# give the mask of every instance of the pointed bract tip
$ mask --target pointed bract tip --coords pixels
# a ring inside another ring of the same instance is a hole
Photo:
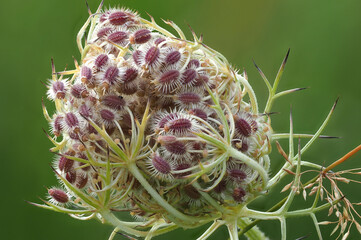
[[[343,137],[333,136],[320,135],[319,138],[332,139],[339,139]]]
[[[336,107],[340,97],[337,97],[337,98],[334,103],[332,107],[332,110],[330,111],[334,111]]]
[[[287,62],[290,51],[290,48],[289,48],[283,61],[282,65],[284,66],[286,63]]]
[[[87,0],[85,0],[85,2],[89,15],[92,15],[92,12],[91,11],[88,3]]]

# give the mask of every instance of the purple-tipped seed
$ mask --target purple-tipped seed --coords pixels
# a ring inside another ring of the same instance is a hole
[[[229,176],[234,180],[240,182],[244,181],[247,177],[247,174],[243,171],[239,169],[232,169],[228,171]]]
[[[235,188],[232,195],[233,199],[237,202],[241,202],[243,201],[243,197],[246,195],[246,191],[241,187],[237,187],[239,188]]]
[[[71,127],[76,127],[80,124],[79,123],[77,116],[74,113],[70,112],[66,114],[65,117],[65,121],[68,127],[73,128]]]
[[[189,112],[189,114],[195,115],[196,116],[206,121],[207,121],[208,116],[206,112],[201,109],[191,109]]]
[[[166,56],[165,63],[171,65],[176,63],[180,60],[181,56],[181,53],[178,51],[176,50],[171,52]]]
[[[92,116],[92,112],[91,108],[87,105],[86,104],[82,104],[79,108],[79,113],[83,116],[87,118],[91,117]]]
[[[188,196],[193,199],[196,200],[200,199],[201,195],[197,189],[196,189],[191,185],[186,185],[184,188],[184,190],[187,195]]]
[[[63,191],[59,189],[51,188],[53,189],[49,189],[48,192],[49,195],[58,202],[61,203],[67,203],[69,200],[69,198],[67,194]]]
[[[104,109],[100,111],[100,115],[102,119],[106,121],[111,122],[115,119],[115,116],[113,112],[109,110],[105,109]]]
[[[107,95],[109,96],[105,96],[102,100],[102,103],[110,108],[117,110],[121,110],[125,105],[125,101],[122,96],[112,95]]]
[[[166,132],[170,131],[176,134],[182,134],[189,131],[190,130],[192,126],[192,122],[188,119],[184,118],[178,118],[180,119],[176,119],[169,121],[166,125],[165,123],[164,129]]]
[[[72,184],[75,182],[76,178],[76,173],[73,169],[72,171],[68,171],[66,174],[66,177],[65,177],[68,182]]]
[[[138,74],[138,73],[137,69],[133,68],[128,68],[125,72],[123,76],[122,77],[122,81],[125,83],[129,83],[133,81],[137,78]]]
[[[185,84],[191,83],[197,76],[197,74],[196,70],[189,68],[191,69],[187,69],[183,72],[182,77],[182,83]]]
[[[200,67],[200,63],[199,60],[195,59],[191,59],[193,60],[190,60],[187,66],[187,68],[192,68],[190,67],[196,68]]]
[[[180,163],[180,164],[176,166],[174,170],[177,171],[183,170],[187,169],[191,167],[190,164],[186,163]],[[177,173],[179,174],[174,174],[174,177],[179,178],[181,178],[190,174],[192,172],[190,171],[185,171],[187,172]]]
[[[152,164],[156,170],[163,174],[169,174],[171,170],[171,168],[168,162],[166,161],[161,157],[157,155],[154,155],[152,159]]]
[[[60,170],[66,172],[70,171],[74,163],[74,161],[65,157],[66,156],[61,156],[58,162],[58,166]],[[66,154],[67,156],[67,153]]]
[[[198,87],[203,86],[203,85],[208,83],[209,81],[209,80],[208,76],[204,75],[200,75],[202,74],[198,75],[195,79],[193,83],[193,86]]]
[[[77,178],[77,180],[76,187],[80,189],[84,188],[87,183],[88,179],[88,176],[85,174],[79,174]]]
[[[162,74],[159,80],[160,83],[163,84],[171,84],[169,83],[177,81],[180,75],[179,71],[174,69],[175,70],[170,70]]]
[[[197,104],[201,101],[201,97],[198,94],[190,92],[185,92],[187,93],[183,93],[179,94],[178,98],[181,103],[182,101],[182,103],[187,105],[188,104]]]
[[[56,98],[60,99],[64,99],[66,94],[65,89],[65,84],[61,81],[55,81],[52,85],[52,89],[56,96]]]
[[[158,46],[160,44],[166,40],[163,38],[157,38],[154,42],[154,44]]]
[[[116,80],[119,74],[119,69],[115,66],[110,66],[106,71],[104,77],[110,84],[113,84]]]
[[[157,61],[159,57],[160,53],[160,51],[158,47],[154,46],[150,48],[147,52],[145,56],[145,63],[150,66],[154,65]]]
[[[222,180],[218,183],[218,184],[213,190],[217,193],[219,194],[225,191],[226,189],[226,185],[227,185],[226,181]]]
[[[169,122],[169,121],[178,117],[178,114],[176,113],[170,113],[166,115],[166,116],[159,120],[158,125],[159,128],[164,128],[165,124]]]
[[[62,121],[63,123],[63,116],[59,116],[59,115],[55,117],[53,124],[53,133],[55,136],[59,136],[63,128]]]
[[[132,55],[133,59],[133,60],[135,63],[135,64],[139,66],[140,64],[141,66],[141,58],[143,54],[142,53],[140,50],[135,50],[137,51],[134,51]]]
[[[122,25],[126,23],[128,19],[128,17],[126,13],[119,11],[112,13],[108,18],[110,23],[113,25]]]
[[[118,31],[113,33],[108,36],[108,40],[115,43],[121,43],[126,39],[128,34],[127,33],[122,31]]]
[[[100,38],[105,36],[111,32],[111,28],[108,27],[100,29],[97,33],[97,37]]]
[[[142,44],[148,42],[151,38],[151,31],[147,29],[141,29],[136,32],[135,31],[134,38],[134,42],[137,44]]]
[[[86,80],[90,80],[92,77],[92,71],[89,67],[85,66],[82,66],[81,71],[81,79],[84,80],[82,79]]]
[[[99,55],[98,55],[95,61],[95,63],[94,63],[97,68],[100,68],[104,66],[108,61],[109,57],[105,54],[101,54]]]
[[[252,128],[248,121],[242,118],[237,118],[235,122],[235,127],[238,133],[246,137],[249,137],[252,133]]]
[[[187,153],[187,148],[185,144],[179,141],[176,141],[165,145],[166,150],[171,153],[177,155],[183,155]]]
[[[80,84],[74,84],[71,89],[71,94],[76,98],[85,98],[89,96],[89,94],[87,90],[84,85]]]

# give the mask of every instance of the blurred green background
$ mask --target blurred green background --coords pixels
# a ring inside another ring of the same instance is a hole
[[[188,33],[186,22],[199,34],[203,33],[205,43],[223,54],[238,68],[247,70],[251,82],[263,107],[267,94],[264,84],[252,63],[253,58],[269,78],[273,79],[288,48],[292,49],[279,90],[297,87],[310,87],[310,89],[277,100],[272,110],[282,113],[273,116],[273,127],[277,132],[288,131],[289,110],[292,104],[295,132],[312,132],[316,130],[339,95],[340,100],[330,124],[326,129],[325,134],[343,137],[339,139],[320,140],[303,158],[327,165],[361,143],[361,78],[360,74],[361,58],[361,1],[313,0],[296,1],[282,0],[271,1],[197,0],[168,1],[164,0],[105,0],[105,7],[118,4],[138,10],[142,16],[147,18],[146,12],[150,13],[162,25],[160,18],[172,20]],[[49,166],[54,156],[47,150],[52,146],[41,130],[49,128],[41,112],[41,98],[45,96],[45,87],[39,82],[51,78],[50,58],[54,57],[57,69],[61,70],[68,64],[73,67],[72,56],[79,57],[74,37],[88,15],[84,0],[31,0],[1,1],[0,16],[0,48],[1,52],[0,63],[1,70],[0,101],[2,111],[0,119],[1,133],[1,216],[1,239],[60,239],[83,239],[92,240],[107,239],[112,229],[95,221],[82,222],[65,215],[39,209],[28,204],[24,200],[39,202],[37,196],[45,197],[45,186],[57,185],[56,180]],[[289,240],[311,233],[310,239],[317,239],[310,218],[292,219],[289,223]],[[157,239],[193,239],[200,234],[202,229],[185,231],[180,230]],[[272,239],[279,239],[279,222],[270,222],[261,226]],[[344,186],[352,201],[361,201],[360,185]],[[357,167],[361,165],[361,152],[342,167]],[[225,239],[225,229],[220,229],[212,239]],[[270,207],[274,200],[257,205],[261,210]],[[99,0],[88,0],[91,9],[96,10]],[[273,159],[274,166],[279,166],[281,160],[275,153]],[[324,226],[326,239],[331,230]],[[354,230],[350,239],[359,239]],[[278,197],[278,188],[272,196]],[[324,220],[325,215],[321,215],[319,220]],[[286,150],[288,143],[282,142]]]

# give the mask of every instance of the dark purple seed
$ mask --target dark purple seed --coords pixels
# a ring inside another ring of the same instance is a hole
[[[176,134],[181,134],[190,130],[192,126],[192,122],[188,119],[184,118],[178,118],[180,119],[176,119],[169,121],[166,125],[165,123],[164,130],[167,131],[171,131],[175,133]]]
[[[169,174],[171,170],[171,168],[168,162],[164,160],[164,159],[157,155],[155,155],[152,159],[152,163],[155,169],[161,173],[164,174]]]
[[[98,38],[99,38],[106,36],[109,32],[110,34],[111,28],[107,27],[105,28],[103,28],[99,30],[97,34]]]
[[[84,188],[87,183],[88,179],[88,176],[85,174],[79,174],[77,178],[77,180],[76,187],[80,189]]]
[[[53,92],[55,93],[59,92],[63,92],[65,90],[65,86],[63,82],[61,81],[56,81],[52,84]]]
[[[187,66],[187,68],[191,68],[192,67],[196,68],[200,67],[200,63],[199,60],[195,59],[191,59],[193,60],[190,60]]]
[[[125,101],[122,96],[112,95],[108,95],[103,98],[102,103],[110,108],[117,110],[121,110],[125,105]]]
[[[92,71],[89,67],[85,66],[82,66],[81,71],[81,78],[83,78],[87,80],[90,80],[92,77]]]
[[[109,58],[108,57],[106,54],[100,54],[96,59],[94,64],[95,64],[96,67],[100,68],[104,66],[107,62]]]
[[[159,80],[160,83],[163,84],[169,84],[169,83],[177,81],[180,75],[179,71],[174,69],[175,70],[169,70],[169,71],[162,74]]]
[[[105,14],[102,14],[100,17],[99,21],[102,22],[104,22],[107,18]]]
[[[151,38],[151,31],[147,29],[141,29],[134,33],[134,39],[135,43],[140,44],[142,44],[148,42]]]
[[[193,85],[196,87],[198,87],[208,83],[209,79],[206,75],[198,75],[198,77],[196,77]]]
[[[180,60],[181,56],[181,53],[180,52],[176,50],[177,51],[173,51],[171,52],[166,56],[165,63],[171,65],[176,63]]]
[[[66,177],[65,177],[68,182],[72,184],[75,182],[76,178],[76,173],[73,169],[72,171],[68,171],[66,174]]]
[[[206,112],[201,109],[191,109],[189,112],[189,114],[195,115],[196,116],[206,121],[207,121],[208,116]]]
[[[200,102],[201,101],[201,97],[199,95],[195,93],[188,92],[186,93],[181,93],[178,97],[179,101],[180,101],[184,104],[196,104]]]
[[[239,182],[243,181],[247,178],[247,174],[243,171],[239,169],[232,169],[228,171],[229,176],[235,180],[235,181],[239,181]]]
[[[118,86],[118,90],[121,94],[122,93],[126,95],[131,95],[137,92],[138,90],[138,86],[135,84],[127,84],[123,83],[125,84],[120,84],[119,88]]]
[[[195,200],[196,200],[200,199],[201,195],[198,190],[193,187],[192,185],[186,185],[184,188],[185,193],[191,198]]]
[[[197,76],[197,72],[193,69],[187,69],[183,72],[182,77],[182,83],[187,84],[193,81]]]
[[[79,134],[77,132],[73,131],[72,131],[68,133],[70,138],[74,140],[79,140],[80,138],[79,139]]]
[[[159,136],[157,139],[158,142],[162,145],[164,145],[177,141],[177,138],[175,136],[169,135],[165,135],[167,136]]]
[[[120,31],[119,32],[115,32],[111,34],[108,36],[108,40],[115,43],[119,43],[124,42],[122,41],[126,39],[128,34],[126,32]]]
[[[90,124],[87,125],[87,130],[89,134],[94,133],[98,133],[96,129]]]
[[[232,195],[233,199],[237,202],[241,202],[243,201],[243,197],[246,195],[246,191],[241,187],[237,188],[235,188]]]
[[[133,59],[133,60],[135,63],[135,64],[139,66],[141,64],[141,60],[142,52],[139,50],[135,50],[137,51],[134,51],[132,55]]]
[[[164,128],[164,125],[169,122],[169,121],[178,117],[178,114],[176,113],[171,113],[167,115],[161,119],[160,120],[158,123],[159,128]]]
[[[114,25],[122,25],[127,22],[128,18],[127,14],[123,12],[119,11],[117,12],[115,12],[111,14],[110,15],[108,18],[111,24]]]
[[[176,166],[174,170],[178,171],[187,169],[191,167],[190,164],[186,163],[180,163],[180,164]],[[177,173],[179,174],[174,174],[174,177],[179,178],[189,175],[192,172],[190,171],[185,171],[187,172]]]
[[[88,118],[91,117],[92,113],[91,108],[85,104],[82,104],[79,108],[79,113],[83,116]]]
[[[53,123],[53,131],[54,135],[59,136],[63,128],[62,124],[63,118],[63,116],[56,116]]]
[[[69,128],[70,127],[74,127],[78,126],[79,122],[76,115],[74,113],[70,112],[66,114],[65,117],[65,121]]]
[[[109,110],[105,109],[104,109],[100,111],[100,115],[103,120],[111,122],[112,121],[116,118],[115,117],[114,113]]]
[[[119,74],[119,70],[118,68],[114,66],[110,66],[106,71],[104,77],[109,83],[113,84],[116,80],[116,78],[117,78]]]
[[[62,190],[53,188],[54,189],[49,189],[48,192],[49,195],[58,202],[61,203],[67,203],[69,200],[68,195],[63,191]]]
[[[244,135],[242,136],[249,137],[252,133],[252,128],[250,124],[244,119],[242,118],[240,118],[235,121],[235,127],[239,134]]]
[[[184,143],[183,143],[179,141],[175,141],[177,142],[170,143],[165,145],[166,150],[173,154],[178,155],[183,155],[187,153],[187,149]]]
[[[122,78],[122,81],[125,83],[129,83],[136,79],[138,75],[138,71],[136,69],[132,68],[128,68],[125,72]]]
[[[80,84],[74,84],[71,89],[71,94],[76,98],[84,98],[88,96],[89,95],[84,85]]]
[[[217,193],[219,194],[226,190],[226,181],[222,180],[218,183],[218,184],[213,190]]]
[[[91,167],[89,166],[85,166],[87,167],[81,167],[81,170],[86,172],[90,170]],[[85,165],[85,163],[79,163],[79,166],[81,166]]]
[[[159,45],[161,43],[165,41],[165,39],[163,38],[157,38],[154,42],[155,45]]]
[[[154,64],[155,64],[155,63],[159,57],[160,53],[160,51],[158,47],[154,46],[150,48],[147,52],[145,56],[145,63],[150,66]]]

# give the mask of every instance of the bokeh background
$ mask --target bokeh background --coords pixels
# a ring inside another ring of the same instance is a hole
[[[223,54],[238,68],[247,70],[251,82],[263,107],[267,96],[264,84],[252,63],[253,58],[269,78],[273,79],[288,48],[291,52],[279,90],[297,87],[310,87],[309,89],[277,100],[273,110],[281,113],[273,116],[273,127],[277,132],[288,131],[289,108],[292,104],[295,132],[311,132],[316,130],[328,112],[336,98],[341,97],[336,111],[325,133],[342,139],[319,140],[310,151],[305,154],[304,158],[326,165],[361,143],[361,75],[361,1],[313,0],[296,1],[282,0],[269,1],[211,0],[184,0],[180,1],[160,0],[105,0],[105,7],[118,4],[138,10],[144,18],[147,11],[162,25],[160,18],[172,20],[187,32],[187,22],[198,34],[203,33],[205,43]],[[41,130],[49,128],[41,112],[41,98],[45,96],[45,87],[40,83],[51,77],[50,58],[54,57],[57,69],[61,70],[67,65],[73,67],[72,56],[79,59],[75,36],[88,15],[84,0],[39,0],[29,1],[21,0],[1,1],[0,11],[0,64],[1,74],[0,93],[1,189],[1,239],[25,239],[44,240],[83,239],[92,240],[107,239],[111,231],[110,227],[100,224],[94,220],[85,222],[78,221],[66,215],[43,210],[27,204],[24,200],[39,202],[37,196],[45,197],[45,186],[56,185],[56,180],[49,166],[54,156],[47,150],[52,146]],[[310,239],[316,239],[316,234],[309,218],[289,220],[289,240],[310,234]],[[185,231],[180,230],[157,239],[195,239],[203,229]],[[279,222],[269,222],[261,226],[272,239],[279,239]],[[361,201],[361,185],[344,185],[350,200]],[[359,167],[361,163],[361,152],[342,167]],[[259,209],[268,209],[276,200],[271,200],[256,204]],[[226,239],[226,229],[220,229],[211,239]],[[280,166],[282,161],[278,154],[273,154],[273,166]],[[96,10],[99,0],[88,0],[91,9]],[[271,193],[272,199],[279,197],[279,188]],[[325,232],[326,239],[331,230],[327,227],[321,227]],[[355,229],[349,238],[359,239]],[[320,220],[324,220],[327,216],[320,214]],[[287,151],[287,142],[282,143]]]

